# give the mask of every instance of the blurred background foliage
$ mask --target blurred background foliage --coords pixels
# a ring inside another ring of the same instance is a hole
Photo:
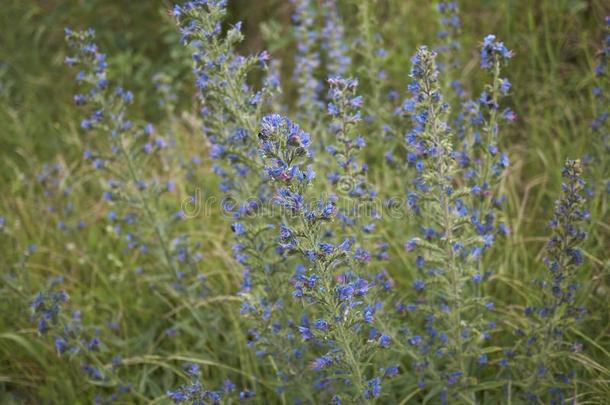
[[[83,149],[79,127],[80,113],[74,106],[75,83],[72,72],[63,63],[66,52],[63,27],[96,29],[98,45],[109,55],[110,77],[135,93],[136,109],[141,118],[156,124],[165,118],[157,103],[152,78],[159,73],[166,74],[179,92],[178,112],[196,112],[189,53],[180,43],[180,36],[168,14],[172,2],[162,0],[2,0],[0,9],[0,212],[19,217],[26,234],[16,246],[2,246],[3,266],[15,262],[29,239],[43,240],[44,231],[32,226],[41,220],[30,186],[43,162],[58,160],[70,162],[79,160]],[[610,2],[603,0],[461,0],[460,4],[462,19],[462,76],[465,86],[473,95],[481,86],[470,73],[478,68],[477,49],[482,38],[493,31],[515,54],[507,74],[513,84],[509,103],[519,120],[503,132],[503,147],[511,153],[511,167],[505,187],[509,196],[507,217],[512,218],[511,228],[520,230],[502,254],[500,275],[507,284],[528,278],[529,264],[537,259],[545,238],[544,225],[552,213],[552,203],[560,189],[560,168],[567,157],[580,157],[592,147],[587,126],[594,114],[592,67],[601,42],[603,17],[610,14]],[[374,0],[377,26],[389,55],[388,80],[404,95],[410,57],[418,45],[434,43],[438,26],[433,2],[426,0]],[[268,49],[283,61],[283,89],[289,96],[295,92],[290,82],[294,46],[290,34],[291,3],[286,0],[229,0],[232,22],[243,21],[246,40],[241,46],[244,54]],[[0,382],[32,387],[48,375],[57,375],[56,386],[39,384],[37,398],[79,398],[78,388],[68,382],[77,378],[78,370],[68,370],[46,359],[42,348],[18,335],[0,335]],[[593,305],[608,306],[608,219],[602,219],[586,253],[600,271],[595,274]],[[226,309],[225,324],[212,324],[211,329],[225,330],[223,340],[241,363],[229,365],[242,368],[244,375],[257,367],[235,320],[237,310]],[[222,274],[222,266],[229,266],[230,259],[218,243],[227,235],[226,223],[209,221],[200,236],[219,265],[219,283],[238,284],[238,276]],[[81,259],[96,264],[89,279],[80,274],[82,285],[114,291],[115,285],[95,286],[96,272],[103,272],[103,266],[120,265],[94,231],[86,243],[101,250],[97,256]],[[601,347],[609,347],[608,311],[600,311],[592,321],[591,339]],[[348,31],[357,30],[355,2],[365,0],[348,0],[339,2]],[[0,324],[0,333],[19,322],[20,311],[13,311],[6,301],[0,308],[5,315]],[[51,264],[73,266],[80,259],[51,256]],[[144,372],[140,383],[150,392],[164,395],[161,387],[148,387],[152,380]],[[518,282],[504,290],[500,282],[496,296],[509,295],[519,286]],[[204,186],[214,187],[208,164],[201,180]],[[144,311],[133,324],[155,320],[155,315]],[[155,336],[143,336],[132,345],[146,347]],[[195,141],[190,147],[205,157],[201,144]],[[212,357],[224,358],[219,353],[207,353]],[[51,253],[55,242],[46,242]],[[194,336],[192,351],[197,349]]]
[[[75,123],[72,99],[74,80],[63,62],[66,51],[63,27],[94,27],[100,46],[110,55],[111,74],[138,95],[136,99],[143,116],[154,122],[159,113],[154,97],[151,79],[158,72],[169,73],[182,91],[181,104],[183,108],[193,108],[189,55],[179,43],[179,36],[167,12],[172,4],[168,1],[70,0],[5,0],[0,11],[0,76],[2,104],[0,108],[0,155],[5,166],[29,167],[34,159],[47,159],[70,150],[70,133]],[[494,32],[517,52],[511,67],[511,79],[516,84],[512,99],[518,116],[527,118],[520,121],[507,143],[523,145],[527,153],[544,155],[536,158],[562,161],[566,144],[575,152],[583,151],[582,125],[591,115],[591,66],[601,38],[601,22],[610,7],[604,0],[465,0],[460,3],[465,34],[461,38],[465,57],[470,58],[464,69],[464,77],[475,67],[477,44],[486,33]],[[377,0],[376,12],[385,47],[391,54],[389,76],[400,90],[406,81],[408,59],[417,45],[433,43],[437,29],[433,3],[426,0]],[[289,37],[291,6],[287,0],[239,0],[230,2],[232,21],[244,21],[244,53],[270,48],[276,57],[289,61],[292,49]],[[343,9],[348,28],[355,29],[354,3],[345,2]],[[284,68],[287,79],[292,65],[285,62]],[[2,170],[4,180],[11,175],[11,170]],[[266,47],[262,32],[271,40]]]

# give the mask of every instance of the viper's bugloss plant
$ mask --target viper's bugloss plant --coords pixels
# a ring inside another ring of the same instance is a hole
[[[443,72],[443,89],[446,94],[451,86],[459,99],[463,91],[461,83],[454,72],[460,67],[460,48],[459,35],[461,24],[458,1],[439,1],[436,6],[439,17],[439,29],[437,33],[437,37],[440,43],[434,50],[439,56],[438,65],[439,71]]]
[[[587,235],[584,226],[589,217],[585,195],[585,183],[582,177],[583,166],[579,160],[567,160],[562,171],[562,195],[555,203],[553,218],[548,222],[552,234],[546,244],[543,260],[547,270],[545,276],[535,281],[538,300],[525,308],[524,314],[528,322],[524,329],[517,330],[522,339],[514,351],[515,358],[513,379],[523,387],[522,395],[527,401],[534,402],[542,401],[557,404],[573,402],[574,384],[578,377],[575,368],[575,364],[583,349],[583,343],[571,328],[586,315],[586,310],[581,304],[577,272],[586,271],[582,266],[585,260],[581,246]]]
[[[366,87],[370,95],[365,114],[368,121],[375,123],[377,128],[380,128],[385,122],[387,110],[383,105],[384,80],[387,76],[387,72],[384,68],[384,62],[387,57],[387,52],[384,47],[382,35],[375,29],[379,23],[376,13],[375,5],[373,1],[367,0],[365,1],[354,1],[357,12],[357,19],[360,29],[358,35],[358,46],[355,51],[359,57],[358,69],[356,70],[359,76],[366,80]]]
[[[298,91],[297,106],[310,120],[314,120],[314,114],[321,111],[322,107],[320,100],[320,96],[321,88],[320,83],[316,76],[317,70],[320,66],[320,55],[317,48],[319,32],[315,25],[317,17],[316,9],[313,2],[309,0],[291,0],[295,6],[295,10],[292,17],[295,32],[294,34],[296,42],[295,67],[293,75],[293,79],[298,85]]]
[[[485,36],[480,52],[480,67],[491,75],[491,83],[487,83],[476,101],[470,100],[463,102],[462,109],[454,121],[461,144],[458,148],[456,156],[463,173],[463,181],[469,186],[472,202],[471,221],[479,235],[489,238],[488,245],[495,239],[496,235],[506,235],[509,231],[508,227],[502,222],[497,221],[501,206],[506,197],[499,195],[499,186],[505,170],[509,165],[508,154],[500,150],[500,128],[503,123],[514,121],[516,117],[513,111],[507,107],[501,110],[500,101],[509,94],[511,84],[509,80],[501,77],[501,68],[513,54],[502,42],[496,40],[495,35]]]
[[[362,119],[363,96],[357,94],[358,81],[352,78],[343,78],[338,76],[328,78],[329,89],[327,110],[331,118],[330,131],[331,140],[326,148],[326,152],[334,157],[336,170],[330,169],[326,176],[332,187],[331,191],[341,197],[337,211],[337,217],[341,225],[341,231],[337,231],[342,238],[349,237],[355,239],[357,254],[368,262],[372,258],[383,260],[388,259],[387,243],[377,238],[377,223],[381,218],[380,208],[377,203],[377,190],[368,177],[368,165],[362,156],[366,150],[367,140],[357,132]]]
[[[605,17],[605,25],[600,51],[599,49],[598,61],[594,69],[596,77],[595,85],[592,90],[595,101],[595,117],[590,124],[596,146],[590,152],[592,160],[590,164],[595,176],[595,184],[592,185],[597,188],[599,193],[603,198],[603,202],[610,191],[610,181],[608,178],[608,155],[610,152],[610,111],[609,107],[610,81],[610,16]],[[602,203],[604,211],[606,203]]]
[[[117,400],[120,396],[131,393],[132,384],[125,382],[121,373],[122,359],[120,355],[112,351],[117,347],[108,347],[104,342],[103,329],[82,323],[82,311],[69,308],[69,296],[64,289],[60,288],[64,282],[63,276],[50,279],[48,285],[44,290],[37,293],[30,303],[31,318],[37,325],[38,332],[52,342],[56,355],[68,363],[74,363],[74,368],[78,370],[89,383],[87,388],[95,390],[94,402],[98,403]]]
[[[82,130],[95,132],[99,137],[92,138],[91,145],[83,154],[84,158],[95,170],[99,171],[101,180],[106,184],[101,198],[114,208],[108,212],[107,218],[115,234],[124,240],[127,249],[144,256],[151,254],[165,265],[165,270],[177,277],[174,287],[178,287],[187,270],[193,269],[191,265],[201,259],[196,245],[190,245],[180,236],[172,240],[167,230],[183,217],[181,212],[176,212],[168,217],[161,213],[160,196],[175,189],[175,180],[146,176],[154,166],[153,158],[168,146],[167,141],[155,131],[151,124],[135,124],[128,116],[128,106],[133,102],[133,94],[121,87],[113,86],[107,75],[107,56],[100,52],[94,41],[94,33],[91,29],[79,32],[66,29],[66,38],[74,54],[66,58],[66,63],[79,69],[76,78],[81,90],[74,97],[75,103],[87,109],[91,114],[81,121]],[[148,171],[143,165],[149,165]]]
[[[279,87],[278,73],[268,72],[260,90],[253,90],[247,81],[257,66],[266,69],[269,55],[266,51],[254,56],[241,56],[233,49],[243,37],[238,23],[223,34],[221,24],[227,13],[226,2],[200,1],[174,7],[173,13],[181,29],[183,40],[193,51],[194,71],[202,107],[201,111],[205,134],[210,143],[210,157],[215,160],[214,171],[222,180],[220,187],[224,195],[222,208],[235,221],[230,225],[236,239],[232,247],[233,257],[242,269],[242,281],[239,293],[242,299],[241,315],[250,322],[248,326],[249,345],[259,359],[268,359],[276,373],[278,393],[282,393],[286,386],[298,380],[305,367],[302,359],[300,344],[293,330],[294,314],[287,299],[291,293],[284,287],[291,277],[283,258],[275,253],[276,246],[271,232],[278,227],[279,221],[273,210],[268,210],[271,196],[268,182],[272,179],[287,181],[305,175],[286,158],[276,160],[274,166],[265,166],[258,149],[258,123],[268,102]]]
[[[407,241],[404,246],[408,252],[417,252],[418,277],[413,286],[417,293],[412,306],[415,313],[419,313],[419,325],[411,332],[410,343],[418,349],[417,359],[413,363],[413,372],[418,375],[420,390],[428,386],[439,387],[441,401],[461,400],[471,402],[476,401],[473,389],[478,374],[487,364],[485,346],[496,326],[486,315],[494,308],[493,300],[473,293],[477,285],[486,279],[486,275],[481,273],[478,264],[483,254],[493,241],[493,233],[478,234],[470,219],[473,212],[470,197],[472,191],[459,185],[461,173],[452,144],[453,131],[447,122],[448,106],[440,92],[439,73],[435,62],[436,54],[425,47],[420,47],[412,60],[410,89],[413,95],[409,102],[408,110],[414,125],[405,138],[414,160],[414,166],[417,176],[410,187],[409,196],[410,209],[416,214],[422,229],[422,234]]]
[[[495,36],[491,34],[485,37],[480,52],[480,68],[491,74],[491,83],[486,83],[483,91],[476,100],[470,100],[463,102],[461,110],[454,122],[457,127],[458,138],[462,141],[462,146],[458,156],[460,166],[466,170],[464,177],[470,184],[473,193],[480,197],[479,205],[484,214],[489,207],[499,203],[496,189],[504,169],[508,167],[509,162],[508,155],[500,152],[500,125],[504,122],[514,121],[516,117],[513,111],[509,108],[501,109],[500,100],[509,94],[511,86],[510,80],[501,77],[501,68],[512,56],[512,52],[501,42],[496,40]]]
[[[50,291],[39,292],[31,302],[31,306],[33,313],[34,320],[36,321],[39,333],[46,334],[49,328],[49,324],[56,324],[63,304],[68,301],[69,297],[64,290],[56,291],[50,290]]]
[[[70,184],[70,170],[63,164],[58,162],[54,164],[44,164],[42,168],[37,175],[36,179],[41,188],[43,194],[47,200],[46,210],[49,214],[53,214],[57,215],[57,228],[65,232],[76,231],[86,226],[86,221],[82,218],[74,218],[75,214],[75,208],[73,198],[73,189],[74,185]]]
[[[311,166],[305,167],[310,142],[309,135],[287,118],[277,115],[270,115],[263,118],[259,135],[261,152],[265,159],[267,175],[272,176],[275,193],[274,200],[283,213],[279,231],[278,248],[282,254],[299,256],[303,263],[292,281],[294,288],[293,296],[302,302],[308,311],[298,327],[299,333],[314,354],[310,364],[318,388],[324,391],[333,402],[369,402],[380,396],[382,374],[377,374],[377,369],[368,367],[367,363],[375,362],[375,353],[383,350],[391,344],[391,339],[375,327],[375,314],[382,309],[381,303],[375,301],[376,291],[382,286],[361,276],[362,262],[368,261],[368,257],[352,247],[354,239],[346,239],[338,244],[326,242],[325,237],[336,215],[337,196],[326,200],[320,198],[315,202],[309,201],[309,189],[315,176]]]
[[[336,2],[332,0],[325,0],[321,7],[324,17],[324,27],[321,35],[322,45],[322,49],[326,52],[327,66],[327,73],[331,76],[343,76],[347,74],[351,64],[351,59],[349,47],[346,41],[345,34],[345,27],[342,19],[338,11]]]
[[[330,88],[329,93],[328,113],[333,120],[332,127],[334,131],[334,138],[337,144],[333,144],[327,147],[327,151],[337,159],[337,162],[345,175],[350,177],[350,180],[355,181],[354,176],[360,174],[366,174],[366,167],[363,168],[355,161],[354,152],[364,147],[366,142],[362,137],[353,137],[352,132],[352,128],[362,120],[360,109],[363,103],[363,97],[356,94],[358,83],[356,79],[346,79],[337,76],[328,78],[328,83]],[[332,183],[336,183],[340,175],[331,173],[327,176]],[[356,192],[360,193],[356,187]]]

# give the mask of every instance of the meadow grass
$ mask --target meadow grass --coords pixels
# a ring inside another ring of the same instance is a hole
[[[188,52],[180,44],[179,35],[167,13],[170,3],[105,1],[75,2],[8,1],[0,10],[0,214],[8,224],[0,230],[2,278],[0,285],[0,403],[88,403],[92,396],[76,363],[58,360],[52,341],[40,339],[27,307],[35,292],[45,286],[50,277],[63,275],[73,304],[82,312],[83,324],[105,325],[112,319],[120,326],[104,335],[108,351],[120,353],[135,394],[128,401],[168,403],[166,391],[181,384],[186,376],[183,363],[200,364],[203,380],[218,383],[230,377],[242,386],[257,386],[256,403],[281,403],[286,399],[275,393],[275,369],[258,361],[241,320],[239,299],[234,295],[242,281],[230,251],[230,219],[223,215],[215,204],[209,214],[181,222],[179,230],[202,243],[208,288],[215,293],[199,298],[157,291],[162,275],[154,273],[155,262],[139,276],[134,273],[136,258],[122,254],[120,241],[106,225],[104,205],[99,201],[100,183],[81,157],[87,143],[79,127],[81,113],[73,106],[74,72],[65,66],[64,26],[96,28],[99,44],[108,52],[111,73],[136,94],[136,116],[180,134],[178,148],[184,156],[199,155],[203,161],[189,184],[180,185],[179,193],[162,197],[161,204],[171,212],[179,211],[184,197],[202,189],[205,197],[221,198],[200,130]],[[478,65],[476,50],[485,34],[493,32],[515,51],[508,74],[514,86],[508,101],[519,120],[503,130],[501,145],[511,155],[511,164],[499,187],[508,198],[503,212],[512,233],[484,259],[495,267],[488,293],[507,308],[501,322],[511,327],[521,322],[511,314],[529,305],[535,290],[531,280],[545,271],[541,262],[554,202],[561,190],[561,168],[566,158],[579,158],[593,147],[587,127],[595,112],[592,69],[601,40],[603,16],[610,14],[610,7],[602,0],[465,0],[460,3],[462,19],[461,36],[464,86],[476,94],[482,86],[469,75]],[[576,275],[587,299],[588,317],[574,333],[580,335],[588,356],[573,356],[587,372],[577,403],[607,403],[610,393],[610,260],[608,254],[610,227],[606,196],[593,197],[591,235],[583,247],[589,270]],[[427,1],[370,1],[389,55],[388,78],[401,92],[406,83],[410,58],[418,45],[435,42],[436,14]],[[246,0],[230,2],[230,21],[244,20],[246,40],[240,46],[243,52],[261,51],[265,47],[259,24],[263,22],[282,59],[292,60],[293,44],[282,42],[290,23],[291,6],[285,1],[258,0],[255,8]],[[44,162],[63,161],[68,174],[61,180],[79,192],[74,209],[87,221],[86,229],[68,237],[57,231],[58,214],[45,210],[52,197],[45,196],[35,178]],[[409,261],[404,251],[402,230],[384,218],[383,227],[390,245],[390,262],[386,265],[398,285],[409,286],[415,281],[413,273],[402,271]],[[157,71],[167,73],[178,87],[177,118],[168,122],[157,105],[151,78]],[[395,188],[397,180],[373,165],[370,176],[383,189]],[[340,3],[348,30],[358,24],[353,0]],[[296,94],[290,83],[291,61],[283,66],[285,94]],[[181,331],[178,339],[161,333],[170,327]],[[389,402],[410,403],[409,393]]]

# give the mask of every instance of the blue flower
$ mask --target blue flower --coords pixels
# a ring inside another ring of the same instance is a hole
[[[385,348],[389,347],[391,342],[391,338],[389,336],[385,335],[381,335],[379,339],[379,343],[380,347]]]
[[[416,238],[412,238],[405,243],[405,249],[409,252],[413,250],[414,250],[417,245],[417,240]]]
[[[500,80],[500,91],[505,95],[507,94],[511,87],[511,84],[509,80],[505,78],[501,79]]]
[[[363,312],[363,318],[365,322],[365,323],[370,324],[373,322],[374,318],[375,311],[373,307],[369,305],[369,306],[366,307]]]
[[[189,398],[183,393],[179,391],[167,391],[167,394],[171,400],[175,403],[180,403],[185,401]]]
[[[328,355],[324,355],[315,359],[311,364],[311,366],[310,366],[313,370],[318,372],[321,371],[333,363],[333,362],[332,358]]]
[[[381,378],[380,380],[379,376],[368,381],[367,386],[367,388],[364,394],[364,397],[368,399],[372,398],[376,398],[379,397],[381,390]]]
[[[58,336],[55,339],[55,345],[56,349],[59,354],[63,354],[67,349],[68,348],[68,344],[66,340],[62,337]]]
[[[235,223],[231,225],[231,229],[234,230],[232,231],[238,235],[242,235],[246,233],[246,229],[245,226],[241,223]]]
[[[448,373],[446,376],[447,382],[448,385],[452,385],[456,384],[463,375],[463,373],[459,371],[455,371],[457,372]]]
[[[413,284],[413,288],[418,291],[423,291],[425,287],[425,285],[424,281],[420,280],[415,280]]]
[[[391,365],[393,366],[388,366],[384,371],[384,375],[387,377],[393,377],[397,375],[399,371],[399,366],[397,365]]]
[[[328,322],[325,320],[321,319],[314,321],[314,327],[319,330],[325,331],[328,330],[329,326]]]
[[[332,254],[334,250],[334,246],[331,244],[327,243],[323,243],[318,246],[318,247],[322,255],[328,255]]]
[[[418,335],[416,335],[409,338],[410,345],[411,344],[415,346],[419,346],[422,342],[422,337]]]
[[[231,380],[227,379],[223,382],[223,388],[226,393],[232,392],[235,391],[236,387],[236,386]]]
[[[314,337],[309,328],[305,326],[298,326],[297,328],[303,340],[306,341],[311,339]]]
[[[483,42],[483,45],[480,52],[481,62],[480,61],[481,68],[487,69],[491,69],[495,60],[500,61],[510,59],[513,55],[512,51],[508,50],[503,42],[496,41],[495,35],[491,35],[486,36]]]

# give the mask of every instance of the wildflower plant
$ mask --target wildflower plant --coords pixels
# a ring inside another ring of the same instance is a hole
[[[599,131],[599,139],[606,150],[609,136],[604,132],[607,131],[608,111],[603,107],[607,107],[607,88],[610,53],[610,39],[609,35],[610,27],[610,17],[605,17],[605,30],[602,41],[597,65],[595,67],[594,71],[598,79],[598,86],[594,87],[593,92],[598,103],[598,115],[591,124],[591,128],[595,131]]]
[[[290,120],[278,115],[268,115],[261,120],[260,149],[266,163],[266,172],[273,180],[275,201],[285,213],[279,228],[278,251],[288,255],[297,255],[304,263],[293,280],[295,298],[299,299],[316,320],[312,322],[303,320],[298,329],[304,341],[309,341],[319,354],[311,362],[310,368],[320,375],[316,377],[318,387],[332,393],[333,401],[347,400],[356,402],[373,400],[380,395],[381,376],[369,375],[364,359],[373,357],[374,352],[382,350],[390,344],[390,338],[368,325],[373,324],[377,305],[367,297],[373,294],[374,284],[359,275],[357,263],[360,259],[351,249],[352,242],[348,239],[339,244],[325,242],[324,237],[336,214],[335,197],[328,200],[319,199],[313,204],[307,197],[315,175],[310,167],[304,167],[311,141],[306,133]],[[290,167],[291,176],[284,176],[285,170],[278,171],[283,165]]]
[[[481,68],[492,72],[492,83],[487,85],[479,97],[479,105],[483,124],[481,140],[481,147],[486,149],[486,157],[480,157],[481,162],[479,186],[484,190],[493,190],[492,178],[497,184],[497,179],[502,174],[502,170],[508,166],[508,155],[499,153],[499,126],[501,121],[514,121],[515,115],[511,108],[506,108],[500,112],[499,100],[508,94],[511,88],[510,80],[501,77],[501,68],[504,63],[513,56],[513,52],[506,47],[503,42],[498,41],[494,35],[491,34],[485,37],[480,53],[480,64]]]
[[[77,363],[76,367],[89,382],[89,388],[96,392],[95,401],[109,400],[114,401],[121,395],[129,393],[131,389],[131,384],[124,381],[121,371],[122,361],[121,356],[116,353],[116,347],[110,347],[106,345],[102,329],[83,324],[81,310],[69,310],[70,298],[66,291],[60,287],[64,282],[63,277],[56,277],[51,279],[45,289],[37,293],[30,303],[31,319],[37,324],[38,333],[52,341],[56,355],[66,362]]]
[[[327,72],[329,76],[344,76],[349,73],[351,62],[350,50],[346,40],[346,36],[344,23],[338,10],[337,3],[332,0],[327,0],[322,3],[321,9],[324,16],[324,26],[321,34],[322,48],[326,53],[326,60]]]
[[[595,101],[595,117],[590,124],[591,129],[595,144],[595,150],[591,152],[591,158],[590,169],[595,177],[595,187],[602,202],[601,217],[603,217],[607,208],[606,196],[610,193],[610,181],[608,178],[608,154],[610,150],[610,113],[609,104],[610,82],[610,15],[605,18],[605,24],[601,46],[599,52],[598,61],[594,69],[596,80],[592,91]]]
[[[77,217],[78,213],[75,208],[75,203],[73,194],[74,188],[79,186],[79,183],[73,184],[72,182],[70,169],[66,167],[61,161],[53,164],[44,164],[36,178],[38,183],[42,189],[43,194],[47,200],[46,211],[50,214],[56,216],[56,225],[58,229],[67,233],[74,233],[85,228],[87,224],[85,219]]]
[[[409,341],[419,352],[412,369],[419,377],[420,388],[424,389],[430,380],[441,386],[441,397],[444,401],[451,400],[446,395],[468,401],[475,401],[472,390],[478,369],[485,366],[485,344],[495,326],[484,318],[494,305],[486,297],[471,293],[476,285],[485,279],[479,271],[477,262],[493,238],[488,235],[476,235],[468,217],[472,210],[469,200],[470,190],[458,186],[461,173],[452,145],[453,131],[447,122],[448,106],[444,101],[440,90],[439,73],[435,62],[436,54],[425,47],[420,47],[412,60],[410,89],[413,93],[411,113],[413,128],[406,137],[409,149],[417,156],[415,166],[418,175],[412,184],[410,206],[420,219],[423,235],[406,241],[405,247],[408,252],[418,252],[417,263],[419,277],[412,286],[418,292],[412,308],[421,313],[419,328],[408,337]],[[419,335],[419,330],[425,331],[424,335]]]
[[[293,73],[293,77],[298,86],[298,94],[297,105],[301,111],[307,111],[307,118],[314,119],[313,113],[322,109],[322,104],[320,100],[320,83],[316,77],[317,71],[320,67],[320,55],[317,47],[319,38],[319,32],[316,28],[317,10],[314,6],[314,2],[310,0],[293,0],[295,8],[292,18],[295,30],[294,34],[296,42],[295,69]]]
[[[477,208],[480,212],[482,221],[492,207],[497,207],[502,201],[498,195],[497,189],[503,173],[509,164],[508,154],[500,152],[500,128],[502,123],[510,122],[516,119],[515,113],[508,107],[501,110],[500,101],[510,93],[511,85],[510,80],[501,77],[501,68],[514,54],[501,42],[496,39],[495,35],[490,34],[484,39],[480,52],[480,66],[483,71],[491,73],[491,83],[487,83],[477,100],[467,100],[462,103],[462,109],[454,121],[457,131],[458,137],[462,144],[457,156],[461,167],[465,170],[464,177],[471,187],[473,195],[477,196]]]
[[[517,331],[522,337],[516,349],[518,356],[515,360],[516,374],[526,376],[519,384],[523,386],[523,398],[533,402],[541,400],[559,404],[569,400],[573,387],[573,381],[577,377],[574,367],[575,359],[582,350],[583,344],[571,332],[571,328],[586,315],[586,310],[579,303],[577,272],[581,271],[585,259],[581,246],[587,235],[584,226],[589,217],[584,191],[585,183],[582,177],[583,168],[580,160],[567,160],[562,171],[562,196],[555,203],[554,214],[549,224],[552,233],[546,244],[543,260],[547,270],[544,277],[535,281],[539,300],[525,308],[524,314],[528,322],[525,328]]]
[[[461,147],[455,154],[463,172],[463,179],[470,189],[472,208],[470,214],[471,222],[480,236],[486,238],[486,248],[490,247],[498,235],[502,236],[508,234],[509,230],[505,224],[496,219],[502,214],[501,207],[506,197],[499,194],[500,183],[509,164],[508,154],[500,150],[500,128],[503,123],[515,121],[515,113],[507,106],[501,113],[500,100],[509,94],[511,86],[509,79],[501,77],[501,68],[514,54],[492,34],[485,37],[480,52],[480,67],[486,72],[491,73],[491,83],[486,84],[477,101],[470,100],[463,103],[462,111],[454,122],[458,127],[459,138],[462,140]]]
[[[437,37],[440,43],[434,50],[439,56],[438,69],[443,72],[443,89],[446,95],[450,87],[455,90],[459,100],[462,90],[461,83],[458,79],[456,71],[460,65],[460,60],[459,56],[460,48],[459,36],[461,23],[458,1],[440,1],[435,5],[438,13],[439,29],[437,33]]]
[[[291,383],[290,378],[299,375],[300,350],[298,340],[290,328],[294,318],[287,299],[291,293],[282,287],[291,279],[282,257],[275,254],[276,245],[270,233],[279,226],[276,214],[267,209],[271,196],[268,183],[271,178],[286,181],[303,175],[288,157],[278,158],[273,167],[265,167],[258,150],[258,122],[279,86],[278,74],[268,71],[261,90],[254,90],[248,84],[249,75],[257,68],[267,69],[268,53],[245,57],[238,54],[233,47],[243,38],[237,23],[224,36],[220,26],[226,15],[226,1],[198,1],[174,7],[173,12],[183,35],[183,40],[193,50],[194,72],[199,93],[204,131],[209,141],[210,157],[215,160],[214,171],[222,179],[220,187],[224,195],[222,208],[234,222],[230,225],[236,240],[232,248],[233,257],[243,270],[240,292],[243,301],[240,312],[249,323],[249,343],[258,358],[267,358],[276,372],[278,392],[283,392],[284,386]]]
[[[360,109],[363,103],[363,98],[355,93],[357,89],[358,83],[356,79],[347,79],[337,76],[328,79],[330,89],[329,92],[328,114],[334,119],[333,126],[337,146],[330,146],[327,150],[330,154],[334,155],[345,175],[352,177],[356,173],[361,171],[354,159],[354,151],[365,146],[365,142],[362,137],[352,138],[352,128],[362,120]],[[337,175],[329,175],[331,181],[336,179]]]
[[[351,78],[343,78],[338,76],[328,78],[329,90],[327,111],[331,118],[330,131],[332,141],[326,146],[326,152],[334,157],[336,170],[330,169],[326,175],[327,179],[332,186],[331,191],[335,194],[340,195],[342,200],[337,210],[337,217],[341,226],[341,230],[336,232],[344,237],[351,236],[360,246],[355,247],[362,262],[366,264],[374,257],[383,260],[387,259],[387,244],[381,240],[376,239],[377,222],[382,218],[377,198],[378,194],[368,175],[368,164],[363,161],[367,143],[365,137],[357,132],[361,128],[363,97],[357,94],[358,81]]]
[[[354,2],[357,9],[357,18],[360,29],[358,40],[360,46],[356,49],[358,60],[362,62],[358,64],[359,68],[356,73],[361,77],[367,79],[365,84],[369,100],[365,114],[369,120],[374,121],[377,127],[381,126],[386,118],[386,112],[382,102],[384,89],[383,82],[387,74],[384,68],[384,62],[387,57],[387,52],[383,46],[383,39],[380,33],[375,30],[379,22],[376,15],[376,9],[373,1],[367,0]]]
[[[121,211],[110,210],[107,216],[114,233],[124,238],[128,249],[143,255],[152,253],[165,264],[166,270],[181,279],[184,272],[179,263],[199,260],[196,253],[187,257],[180,252],[181,244],[172,243],[167,229],[182,217],[179,212],[165,219],[160,212],[159,195],[173,191],[175,184],[171,179],[163,181],[159,178],[146,178],[143,165],[151,162],[151,157],[168,147],[166,140],[156,134],[151,124],[135,124],[128,116],[128,106],[133,102],[133,93],[120,87],[113,88],[107,74],[107,56],[99,51],[94,41],[94,32],[90,30],[78,32],[66,28],[66,37],[69,45],[74,51],[74,55],[66,58],[66,64],[79,68],[77,79],[82,91],[74,96],[75,104],[85,106],[92,113],[80,123],[85,131],[95,131],[103,136],[82,154],[93,168],[104,174],[105,189],[101,198],[111,205],[116,205]]]
[[[231,28],[226,35],[222,35],[221,24],[226,14],[226,1],[197,1],[174,6],[173,14],[181,30],[183,42],[191,47],[196,83],[202,105],[201,110],[204,131],[209,141],[209,156],[218,162],[214,167],[214,171],[222,180],[220,185],[221,191],[229,197],[224,208],[238,218],[246,214],[252,207],[248,205],[246,200],[252,196],[257,196],[257,188],[262,182],[256,170],[260,168],[261,164],[257,157],[255,146],[255,119],[260,113],[264,98],[263,92],[253,92],[246,82],[247,75],[259,64],[267,61],[268,55],[264,53],[255,57],[244,57],[236,53],[233,48],[243,37],[240,31],[240,23]]]

